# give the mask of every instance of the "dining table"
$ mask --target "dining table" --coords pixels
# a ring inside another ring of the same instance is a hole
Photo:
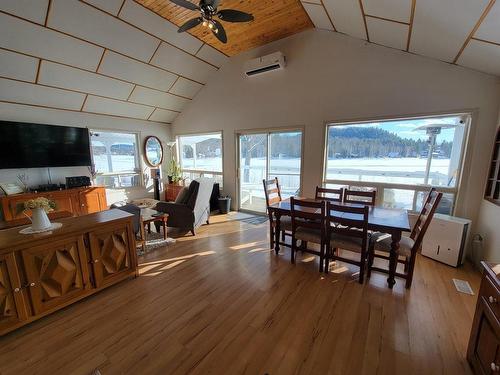
[[[395,281],[396,271],[398,260],[398,251],[403,232],[411,232],[408,212],[406,209],[392,208],[388,208],[377,206],[369,206],[368,223],[368,230],[376,232],[386,233],[391,235],[391,248],[389,258],[389,276],[387,280],[389,288],[393,288]],[[281,230],[280,225],[280,220],[282,216],[291,216],[291,204],[289,199],[285,199],[268,206],[268,210],[273,216],[276,222],[275,227],[275,250],[277,255],[280,250],[280,246],[279,235]],[[344,203],[338,201],[333,204],[348,206],[361,206],[360,204]],[[354,215],[356,214],[343,213],[343,215]]]

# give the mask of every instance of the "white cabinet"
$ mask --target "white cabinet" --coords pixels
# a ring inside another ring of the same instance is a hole
[[[467,238],[471,223],[471,220],[440,214],[435,214],[423,240],[422,249],[422,255],[423,255],[449,265],[456,267],[462,264],[465,258],[465,250]]]

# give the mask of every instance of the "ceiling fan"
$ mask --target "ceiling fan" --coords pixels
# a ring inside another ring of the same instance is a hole
[[[253,15],[248,13],[232,9],[217,10],[220,0],[200,0],[199,5],[197,5],[187,0],[169,0],[175,4],[190,10],[197,10],[201,12],[201,16],[187,21],[178,30],[179,33],[186,31],[201,24],[206,27],[208,27],[217,38],[219,40],[223,43],[227,43],[227,36],[223,25],[217,20],[213,18],[217,16],[220,20],[228,22],[248,22],[254,19]]]

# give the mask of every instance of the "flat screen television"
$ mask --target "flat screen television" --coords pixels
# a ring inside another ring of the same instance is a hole
[[[89,135],[88,129],[84,128],[25,123],[0,121],[0,169],[19,168],[86,166],[91,166]]]

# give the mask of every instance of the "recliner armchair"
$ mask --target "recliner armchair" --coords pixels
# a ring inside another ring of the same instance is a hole
[[[195,229],[205,223],[209,224],[210,208],[210,198],[212,193],[214,181],[212,178],[202,177],[191,182],[188,188],[181,191],[178,196],[175,202],[159,202],[155,208],[158,211],[168,214],[168,227],[171,227],[190,230],[193,235],[195,235]]]

